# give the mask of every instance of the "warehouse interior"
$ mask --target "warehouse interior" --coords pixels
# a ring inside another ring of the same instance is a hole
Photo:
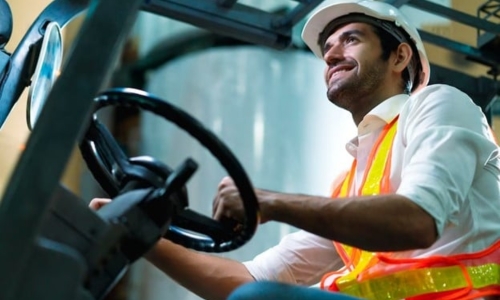
[[[2,299],[32,299],[33,294],[43,295],[39,299],[69,299],[67,295],[78,295],[79,299],[94,299],[80,293],[92,268],[79,260],[77,251],[87,251],[97,257],[99,250],[114,243],[123,247],[119,229],[106,227],[88,205],[92,198],[118,197],[123,193],[110,178],[115,175],[103,170],[107,157],[91,157],[98,139],[103,142],[103,152],[111,153],[117,145],[125,155],[136,159],[122,167],[140,178],[152,157],[167,166],[166,177],[177,175],[168,192],[188,204],[189,208],[209,218],[218,183],[226,174],[238,178],[237,185],[243,190],[256,186],[266,189],[329,196],[336,174],[349,168],[351,161],[344,144],[357,134],[350,115],[326,101],[323,74],[324,62],[315,57],[299,37],[305,20],[322,0],[206,0],[132,0],[126,5],[120,0],[97,1],[83,0],[0,0],[0,64],[2,68],[0,92],[0,226],[0,294]],[[484,112],[495,135],[500,137],[500,85],[500,0],[379,0],[399,8],[416,22],[431,64],[430,84],[449,84],[466,93]],[[200,298],[175,282],[142,258],[154,241],[152,237],[124,255],[117,255],[107,275],[98,274],[93,294],[102,299],[152,300],[161,299],[196,300]],[[285,235],[298,229],[288,225],[275,223],[257,226],[256,215],[248,219],[248,231],[236,237],[231,233],[216,247],[205,239],[192,240],[186,231],[173,232],[169,237],[191,245],[195,249],[242,261],[248,260],[274,245]],[[62,65],[56,83],[47,89],[47,104],[35,123],[30,123],[32,73],[35,69],[46,26],[49,21],[57,23],[61,31]],[[96,131],[95,138],[86,144],[80,141],[93,114],[97,109],[100,122],[108,131]],[[85,231],[98,226],[109,235],[107,241],[88,239]],[[58,204],[57,208],[64,216],[50,217],[55,203],[68,198],[72,205]],[[62,251],[55,255],[38,250],[38,243],[54,251]],[[168,215],[161,218],[163,233],[171,220]],[[106,145],[107,133],[111,133],[116,144]],[[54,275],[43,285],[37,283],[46,274]],[[253,199],[250,195],[245,204],[252,214]],[[131,104],[115,105],[120,97],[127,98]],[[85,242],[77,241],[72,230],[81,233]],[[51,245],[52,234],[59,244]],[[97,94],[98,109],[92,103]],[[149,95],[154,104],[145,104]],[[73,242],[82,248],[72,249]]]

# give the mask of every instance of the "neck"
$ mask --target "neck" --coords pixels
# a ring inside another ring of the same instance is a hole
[[[376,101],[373,100],[365,102],[365,105],[360,106],[357,110],[351,112],[355,125],[358,126],[365,116],[373,109],[381,103],[388,99],[389,97],[388,98],[380,99]]]
[[[351,114],[353,118],[353,120],[356,126],[358,126],[363,119],[370,111],[383,102],[392,97],[403,93],[403,91],[396,91],[398,92],[389,93],[383,96],[374,98],[366,99],[366,101],[360,102],[358,103],[362,103],[365,105],[362,105],[358,106],[356,110],[351,110]]]

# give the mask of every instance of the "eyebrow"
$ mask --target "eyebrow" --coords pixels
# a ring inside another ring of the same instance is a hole
[[[339,40],[344,40],[348,37],[353,35],[358,36],[365,36],[366,34],[366,33],[358,29],[351,29],[353,30],[348,30],[344,32],[339,36]],[[325,41],[325,43],[323,49],[323,54],[327,52],[331,47],[332,46],[330,43],[326,43],[327,38]]]

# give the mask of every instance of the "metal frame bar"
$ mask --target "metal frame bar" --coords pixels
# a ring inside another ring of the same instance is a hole
[[[324,0],[316,0],[304,1],[304,0],[292,10],[282,17],[277,18],[273,23],[273,27],[278,28],[286,26],[291,28],[307,15],[310,12]]]
[[[500,18],[500,0],[489,0],[481,5],[477,10],[477,17],[482,20],[487,20],[491,22],[492,19],[496,19],[497,23]],[[489,33],[482,30],[478,28],[476,31],[477,33],[477,46],[480,48],[489,47],[486,45],[490,44],[490,45],[495,43],[495,40],[498,40],[498,34]]]
[[[411,1],[412,0],[386,0],[385,2],[390,4],[394,6],[399,8],[400,7],[407,4],[407,3]]]
[[[493,33],[500,34],[500,24],[497,24],[484,20],[478,18],[462,12],[446,7],[442,5],[436,4],[427,0],[410,0],[407,4],[414,7],[428,12],[437,15],[445,17],[463,24],[467,25],[471,27],[476,27],[482,30]]]
[[[481,64],[492,67],[500,65],[500,56],[493,53],[486,52],[466,44],[460,43],[444,37],[431,33],[425,31],[419,30],[419,34],[421,35],[422,39],[428,42],[455,52],[463,54],[469,59]]]
[[[217,0],[217,5],[221,6],[222,7],[229,8],[233,7],[233,5],[239,0]]]
[[[224,35],[230,36],[234,38],[244,39],[252,43],[258,43],[259,41],[264,45],[279,48],[285,48],[290,44],[291,40],[286,37],[290,35],[285,29],[280,32],[276,32],[270,28],[274,17],[270,14],[268,14],[260,10],[236,3],[230,10],[219,7],[214,1],[184,0],[151,0],[141,8],[144,10],[158,14],[181,21]],[[254,19],[250,16],[252,16],[258,19]]]
[[[92,1],[88,14],[61,75],[52,89],[45,106],[23,152],[8,184],[0,208],[0,263],[3,273],[11,276],[0,276],[0,287],[3,299],[10,299],[22,282],[21,274],[33,252],[33,244],[39,232],[44,218],[51,204],[51,197],[59,182],[62,173],[73,148],[89,117],[93,103],[93,99],[109,76],[114,58],[119,53],[120,47],[134,22],[142,0],[129,0],[125,6],[122,0],[107,0],[105,1]],[[71,105],[67,104],[71,99]]]
[[[301,3],[290,12],[284,16],[280,16],[249,6],[229,1],[206,0],[202,1],[196,0],[150,0],[142,6],[142,10],[150,12],[181,21],[186,22],[198,27],[204,28],[219,34],[228,36],[255,44],[259,44],[277,49],[283,49],[288,47],[292,41],[292,26],[296,24],[302,18],[321,2],[321,0],[313,0],[309,1],[305,4]],[[224,5],[231,5],[230,10]]]
[[[420,10],[444,17],[449,19],[478,29],[478,37],[481,30],[492,35],[500,35],[500,25],[486,20],[478,18],[454,9],[425,0],[387,0],[386,2],[398,7],[405,5],[411,6]],[[446,49],[463,54],[472,61],[491,67],[491,70],[496,70],[500,64],[500,59],[497,54],[454,41],[444,37],[440,36],[419,29],[422,40]],[[478,44],[480,43],[478,38]]]
[[[477,16],[481,19],[487,20],[491,17],[500,18],[500,1],[493,0],[489,0],[484,4],[479,7],[477,12],[478,12]]]
[[[485,40],[489,40],[493,36],[500,35],[500,24],[487,21],[488,17],[493,16],[498,17],[498,13],[500,8],[500,0],[489,0],[478,9],[478,16],[474,17],[468,14],[425,0],[386,0],[386,2],[398,7],[404,5],[408,5],[433,14],[442,16],[477,29],[478,35],[477,48],[468,45],[453,41],[444,37],[420,30],[420,34],[423,40],[452,51],[464,54],[466,58],[478,63],[491,67],[491,71],[487,74],[494,74],[499,67],[500,63],[500,59],[498,55],[489,51],[480,50],[481,44],[485,44],[481,40],[480,31],[484,31],[488,35]],[[489,14],[487,18],[481,18],[480,13],[483,12]],[[494,9],[494,13],[489,11]],[[494,2],[497,4],[489,4]]]

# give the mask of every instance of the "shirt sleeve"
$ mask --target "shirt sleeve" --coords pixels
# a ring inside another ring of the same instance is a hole
[[[298,231],[284,237],[278,245],[258,255],[251,261],[244,262],[244,264],[256,281],[261,281],[268,280],[286,283],[304,285],[312,285],[318,283],[325,273],[341,268],[343,264],[334,247],[332,241],[326,239],[312,234],[305,231]]]
[[[400,115],[400,128],[401,140],[405,149],[400,185],[396,192],[407,197],[416,203],[434,217],[439,235],[446,226],[457,223],[457,218],[464,205],[478,169],[482,167],[496,147],[491,138],[487,122],[479,107],[473,103],[467,95],[452,87],[443,85],[435,85],[427,88],[412,98]]]

